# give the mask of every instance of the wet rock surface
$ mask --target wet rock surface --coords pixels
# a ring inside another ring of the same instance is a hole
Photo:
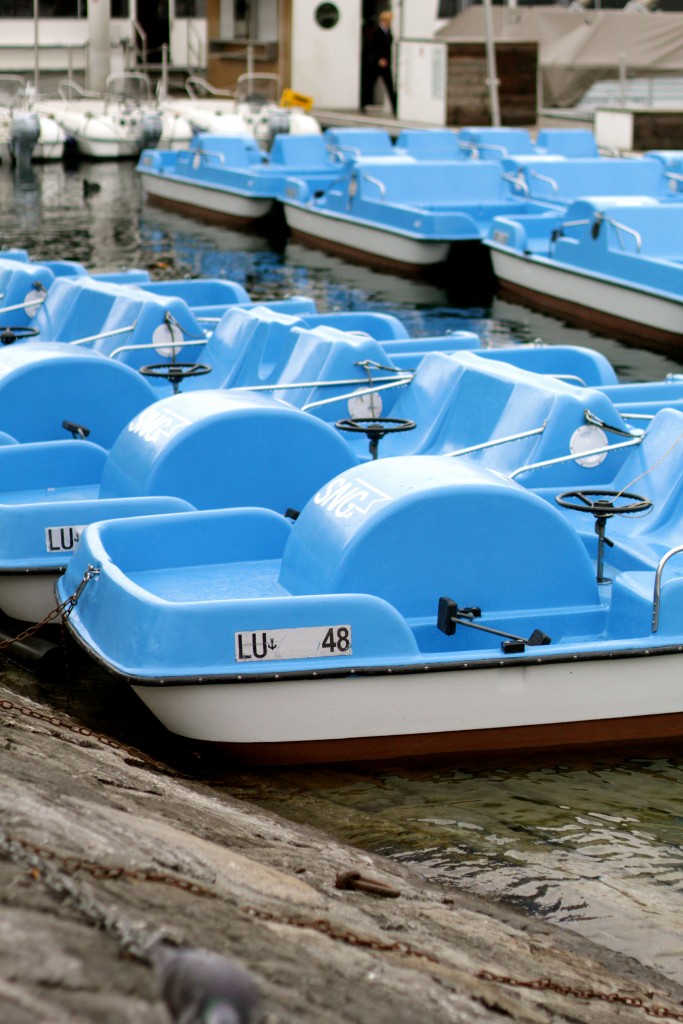
[[[268,1024],[410,1024],[491,1021],[643,1021],[653,1016],[683,1021],[683,989],[637,962],[496,905],[428,883],[406,867],[344,845],[320,833],[231,798],[83,725],[39,699],[39,688],[0,684],[0,1020],[5,1024],[167,1024],[170,1018],[145,951],[158,938],[224,955],[248,970],[260,985]],[[336,888],[339,872],[356,872],[401,894],[390,899],[356,888]]]

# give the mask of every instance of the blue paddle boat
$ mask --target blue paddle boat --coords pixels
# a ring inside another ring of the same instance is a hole
[[[186,151],[143,150],[137,166],[147,199],[179,212],[243,226],[256,223],[272,212],[275,200],[282,195],[288,176],[305,180],[313,191],[326,187],[339,175],[341,163],[328,149],[321,135],[277,135],[268,154],[264,153],[252,138],[198,133]]]
[[[574,201],[565,212],[528,217],[503,217],[494,219],[486,243],[490,251],[492,263],[502,293],[582,326],[612,334],[621,340],[679,354],[683,333],[683,203],[661,202],[651,196],[592,196]]]
[[[480,241],[495,215],[537,212],[547,209],[548,203],[529,203],[513,194],[498,162],[462,160],[416,160],[407,157],[391,159],[360,158],[348,164],[336,182],[321,193],[302,180],[289,179],[282,202],[288,226],[294,236],[343,255],[405,271],[412,271],[442,262],[447,258],[453,243]]]
[[[69,601],[68,630],[100,666],[132,689],[171,732],[220,749],[238,762],[293,763],[591,746],[683,737],[683,700],[679,683],[683,660],[683,581],[678,506],[682,503],[683,413],[664,409],[616,466],[605,461],[594,470],[594,485],[558,483],[535,489],[465,454],[456,459],[435,455],[382,457],[338,472],[314,493],[295,520],[268,509],[211,510],[112,521],[89,525],[57,588],[59,601]]]

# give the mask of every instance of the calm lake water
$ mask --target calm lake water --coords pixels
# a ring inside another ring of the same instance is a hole
[[[683,917],[683,752],[676,748],[606,756],[464,764],[232,771],[178,748],[132,697],[84,679],[66,688],[49,688],[18,671],[7,670],[8,681],[20,692],[48,694],[54,705],[78,714],[86,724],[178,765],[222,791],[252,800],[292,819],[319,826],[343,840],[414,865],[427,876],[468,891],[501,900],[636,957],[683,982],[683,943],[679,924]],[[415,335],[432,335],[465,328],[476,331],[487,343],[501,344],[511,340],[591,345],[606,354],[623,380],[655,379],[683,368],[682,363],[593,336],[494,297],[454,268],[439,281],[420,282],[375,272],[301,246],[202,225],[146,206],[132,165],[85,165],[69,171],[60,165],[37,168],[21,179],[6,166],[0,167],[0,245],[26,247],[33,258],[72,258],[95,270],[134,266],[148,268],[154,277],[218,276],[240,281],[254,298],[267,299],[298,293],[313,296],[320,310],[368,308],[396,313]],[[85,199],[83,180],[100,185],[100,190]]]

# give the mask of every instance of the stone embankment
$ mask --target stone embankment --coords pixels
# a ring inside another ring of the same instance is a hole
[[[247,968],[261,985],[268,1024],[459,1024],[466,1022],[644,1022],[653,1017],[683,1021],[683,989],[635,962],[508,910],[428,883],[410,869],[339,843],[311,829],[292,824],[253,805],[216,794],[209,786],[179,775],[141,753],[84,729],[78,722],[16,690],[0,685],[0,1022],[12,1024],[168,1024],[169,1015],[144,952],[157,937],[223,954]],[[339,874],[352,871],[380,884],[380,895],[361,887],[337,888]]]

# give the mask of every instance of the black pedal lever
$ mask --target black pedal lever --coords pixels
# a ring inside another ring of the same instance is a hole
[[[462,625],[504,638],[501,647],[504,653],[523,653],[527,646],[536,646],[547,645],[552,642],[551,638],[540,629],[535,629],[528,639],[503,631],[474,622],[474,618],[480,617],[481,609],[476,607],[468,608],[459,608],[456,602],[449,598],[443,597],[439,599],[437,614],[437,628],[447,635],[455,634],[457,625]]]

